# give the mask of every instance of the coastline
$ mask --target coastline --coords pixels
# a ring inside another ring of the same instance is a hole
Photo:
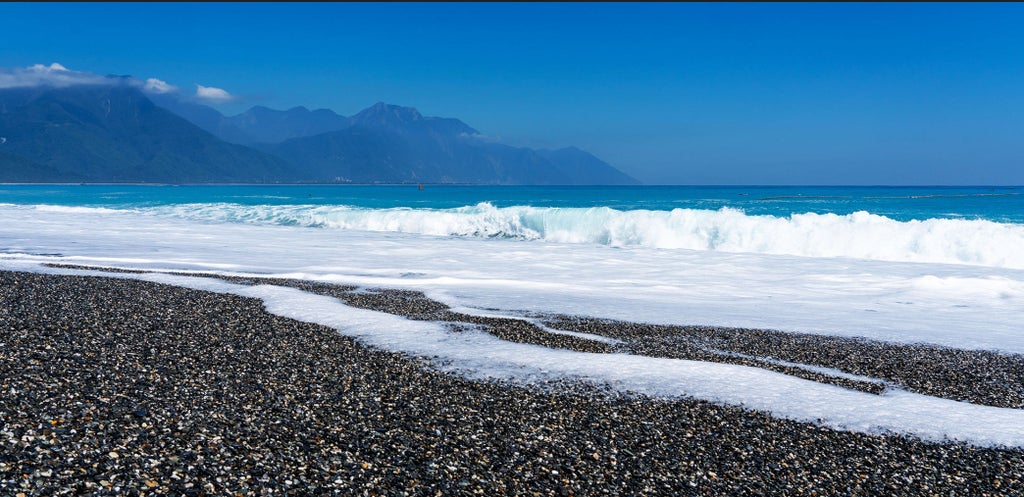
[[[928,443],[908,437],[867,435],[774,418],[762,413],[695,400],[662,400],[612,393],[593,386],[568,381],[548,389],[466,379],[434,369],[423,361],[367,347],[326,327],[269,315],[258,300],[125,279],[0,272],[2,386],[0,443],[8,454],[0,461],[0,491],[5,494],[79,492],[150,495],[164,493],[195,495],[346,494],[357,492],[422,495],[453,494],[627,495],[641,493],[680,494],[857,494],[916,495],[932,493],[1013,495],[1024,490],[1024,450],[974,447],[957,443]],[[380,297],[415,320],[443,311],[412,295],[393,292]],[[559,336],[565,347],[590,346],[591,340]],[[585,323],[578,328],[595,331],[599,323]]]
[[[1024,408],[1024,355],[982,350],[968,350],[924,344],[903,344],[864,339],[773,330],[701,326],[658,325],[560,315],[542,315],[527,317],[469,315],[451,310],[447,305],[427,298],[422,292],[382,288],[365,289],[306,280],[226,276],[213,273],[169,272],[173,275],[216,279],[247,286],[265,284],[294,288],[312,294],[336,298],[348,306],[396,315],[413,320],[444,322],[456,327],[468,326],[507,341],[589,353],[624,353],[651,357],[704,361],[756,367],[822,383],[879,395],[888,388],[898,388],[930,396],[988,406],[1017,409]],[[50,268],[144,275],[147,271],[67,264],[45,263]]]

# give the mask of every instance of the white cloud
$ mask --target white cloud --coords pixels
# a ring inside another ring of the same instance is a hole
[[[178,87],[156,78],[148,78],[145,83],[143,89],[151,93],[164,94],[178,91]]]
[[[59,63],[54,62],[49,65],[37,64],[30,66],[10,69],[0,68],[0,89],[19,88],[50,87],[61,88],[79,85],[127,86],[137,88],[150,94],[174,94],[178,97],[214,104],[232,102],[239,99],[224,89],[196,84],[197,89],[194,96],[190,98],[181,94],[179,87],[157,78],[150,78],[143,80],[130,76],[103,76],[89,72],[71,70]]]
[[[91,73],[70,70],[58,63],[55,62],[48,66],[37,64],[29,67],[6,70],[0,69],[0,88],[11,88],[45,86],[62,87],[91,84],[112,84],[108,78]]]
[[[228,102],[236,98],[226,91],[222,89],[213,87],[209,87],[198,84],[197,83],[196,98],[219,103]]]
[[[150,78],[144,81],[130,76],[103,76],[88,72],[70,70],[61,64],[54,62],[48,66],[40,64],[36,64],[28,67],[9,69],[0,69],[0,89],[15,88],[26,88],[46,86],[60,88],[79,85],[106,85],[111,86],[124,85],[141,89],[147,92],[157,94],[173,93],[178,91],[178,87],[156,78]]]

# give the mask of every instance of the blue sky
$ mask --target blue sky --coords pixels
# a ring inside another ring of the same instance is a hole
[[[378,101],[416,107],[425,114],[459,118],[489,137],[513,145],[552,148],[575,144],[649,184],[1024,184],[1024,4],[911,3],[903,4],[488,3],[484,4],[413,3],[39,4],[0,4],[0,68],[8,70],[55,62],[74,71],[156,78],[192,95],[198,85],[225,90],[236,100],[213,104],[228,115],[256,104],[281,109],[302,105],[351,115]]]

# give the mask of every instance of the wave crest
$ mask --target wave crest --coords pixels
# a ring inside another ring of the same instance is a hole
[[[424,209],[402,208],[374,209],[340,206],[284,205],[246,206],[235,204],[191,204],[149,208],[150,213],[210,222],[272,224],[336,229],[411,233],[440,236],[461,236],[597,244],[619,247],[638,247],[744,252],[815,257],[846,257],[892,261],[953,263],[1024,269],[1024,225],[980,220],[946,219],[899,221],[862,211],[846,215],[805,213],[788,216],[752,215],[728,207],[717,210],[675,209],[670,211],[644,210],[621,211],[605,207],[584,208],[496,207],[487,202],[453,209]]]

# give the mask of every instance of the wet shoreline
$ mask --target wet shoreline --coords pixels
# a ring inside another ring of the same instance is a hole
[[[46,495],[77,492],[116,495],[256,495],[357,494],[410,495],[459,494],[554,495],[717,494],[752,495],[849,494],[919,495],[933,493],[1014,495],[1024,490],[1024,451],[974,447],[953,443],[928,443],[901,436],[878,436],[834,430],[702,401],[653,399],[612,393],[590,385],[570,381],[544,389],[502,383],[474,381],[436,370],[422,360],[369,348],[328,328],[266,314],[258,300],[126,279],[0,272],[1,388],[5,393],[0,403],[0,494]],[[433,319],[452,311],[430,304],[417,294],[386,292],[351,293],[345,303],[370,308],[386,307],[415,319]],[[552,319],[549,325],[621,338],[609,323]],[[500,320],[484,322],[505,339],[540,340],[533,330]],[[592,340],[549,334],[565,348],[611,346]],[[632,336],[657,337],[657,329],[635,329]],[[674,353],[663,343],[658,354]]]

